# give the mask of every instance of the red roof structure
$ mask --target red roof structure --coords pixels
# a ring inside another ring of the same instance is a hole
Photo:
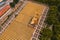
[[[0,17],[6,12],[10,9],[10,5],[6,5],[5,7],[0,10]]]

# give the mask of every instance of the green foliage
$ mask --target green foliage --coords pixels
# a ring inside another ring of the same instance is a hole
[[[54,25],[54,29],[56,33],[56,34],[60,34],[60,24],[56,25]]]
[[[57,5],[59,2],[59,0],[34,0],[37,1],[41,3],[48,4],[49,6],[53,5]]]
[[[39,2],[45,4],[47,4],[49,7],[50,8],[46,18],[45,23],[49,25],[53,25],[52,28],[52,36],[50,38],[49,35],[51,35],[48,29],[48,32],[46,28],[46,31],[45,29],[43,30],[41,35],[42,35],[40,38],[40,40],[44,40],[48,40],[48,38],[51,40],[60,40],[60,0],[34,0]],[[47,36],[47,39],[46,38]]]
[[[50,39],[52,35],[52,31],[47,27],[45,29],[44,27],[40,33],[41,35],[39,36],[42,36],[38,38],[41,40],[50,40]],[[47,32],[48,32],[48,33],[47,34]]]
[[[16,6],[15,5],[20,1],[18,0],[13,0],[12,4],[11,2],[10,5],[12,8]]]
[[[58,5],[58,10],[60,13],[60,5]]]
[[[13,0],[13,1],[16,5],[19,1],[20,0]]]
[[[52,33],[50,29],[48,28],[44,28],[41,32],[43,36],[47,37],[51,37],[51,33]],[[48,32],[48,33],[47,34],[47,32]]]
[[[59,22],[57,16],[58,18],[58,14],[57,7],[55,6],[50,6],[50,10],[49,11],[46,19],[45,22],[50,25],[55,24],[57,24]]]
[[[50,40],[52,39],[42,36],[41,36],[39,40]]]
[[[15,3],[10,3],[10,5],[12,8],[15,7]]]

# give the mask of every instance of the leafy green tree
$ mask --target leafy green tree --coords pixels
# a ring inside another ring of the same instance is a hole
[[[60,24],[56,25],[54,25],[54,29],[56,33],[56,34],[60,34]]]
[[[58,18],[56,17],[58,17],[57,13],[58,15],[57,7],[55,6],[50,6],[50,10],[49,11],[46,19],[46,23],[50,25],[55,24],[59,23],[58,22]]]
[[[54,25],[52,28],[53,34],[51,38],[51,40],[59,40],[60,38],[59,34],[60,36],[60,25],[58,24],[59,25]]]
[[[19,1],[20,0],[13,0],[13,1],[16,5]]]
[[[58,5],[58,10],[60,13],[60,5]]]
[[[60,23],[60,14],[58,14],[58,19]]]
[[[13,9],[15,7],[15,3],[10,3],[10,5]]]
[[[41,40],[50,40],[50,39],[52,35],[52,31],[47,27],[45,29],[44,27],[40,33],[41,35],[39,36],[42,36],[38,38]]]
[[[40,1],[38,2],[43,3],[49,5],[49,9],[50,8],[46,18],[45,23],[49,25],[53,25],[52,28],[52,33],[51,31],[52,35],[50,38],[49,36],[50,34],[47,30],[43,29],[45,30],[42,30],[40,40],[44,40],[48,40],[48,36],[50,39],[51,40],[60,40],[60,0],[34,0],[36,1]],[[48,34],[47,35],[47,33],[48,33]],[[46,38],[47,36],[47,39]]]

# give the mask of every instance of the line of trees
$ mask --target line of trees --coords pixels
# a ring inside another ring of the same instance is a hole
[[[52,28],[51,29],[52,29],[52,32],[51,33],[52,33],[52,35],[49,40],[60,40],[60,0],[34,0],[44,4],[47,4],[49,6],[50,9],[49,10],[48,14],[48,13],[45,21],[46,24],[48,24],[50,28],[50,25],[52,25]],[[45,32],[41,32],[45,34],[47,34],[48,33],[49,35],[45,36],[45,37],[49,36],[50,34],[49,34],[49,31],[47,31],[47,27],[46,29]],[[47,40],[48,38],[44,39],[43,37],[44,37],[44,36],[42,37],[41,35],[41,37],[40,40]],[[41,39],[41,38],[43,38],[43,39]],[[46,33],[45,33],[46,32]],[[43,34],[42,34],[43,35]]]

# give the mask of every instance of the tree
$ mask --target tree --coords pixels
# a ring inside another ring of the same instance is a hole
[[[58,20],[60,23],[60,14],[58,14]]]
[[[51,38],[51,40],[60,40],[60,35],[59,37],[60,33],[60,24],[55,24],[52,28],[53,34]]]
[[[51,39],[51,40],[60,40],[60,0],[36,0],[36,1],[39,1],[40,3],[43,3],[49,5],[50,8],[45,21],[46,24],[48,24],[48,25],[54,25],[52,26],[52,32],[51,33],[52,33],[52,36],[48,36],[51,35],[49,32],[51,31],[48,32],[46,29],[42,30],[42,32],[41,32],[41,37],[40,37],[40,40],[48,40],[48,37],[49,37],[49,39]],[[47,37],[47,39],[46,38]],[[51,38],[50,38],[51,37]]]
[[[15,7],[15,3],[10,3],[10,5],[12,8]]]
[[[60,5],[58,5],[58,10],[60,13]]]
[[[16,5],[19,1],[20,0],[13,0],[13,1]]]
[[[38,39],[43,40],[50,40],[50,39],[52,35],[52,31],[48,28],[50,27],[46,27],[45,29],[44,27],[40,33],[41,35],[39,36],[42,36]]]
[[[48,25],[57,24],[58,23],[58,19],[57,16],[58,18],[57,13],[58,15],[57,7],[55,6],[50,6],[50,9],[48,13],[47,17],[45,21]]]
[[[56,33],[56,34],[60,34],[60,24],[56,25],[54,25],[55,28],[54,29]]]

